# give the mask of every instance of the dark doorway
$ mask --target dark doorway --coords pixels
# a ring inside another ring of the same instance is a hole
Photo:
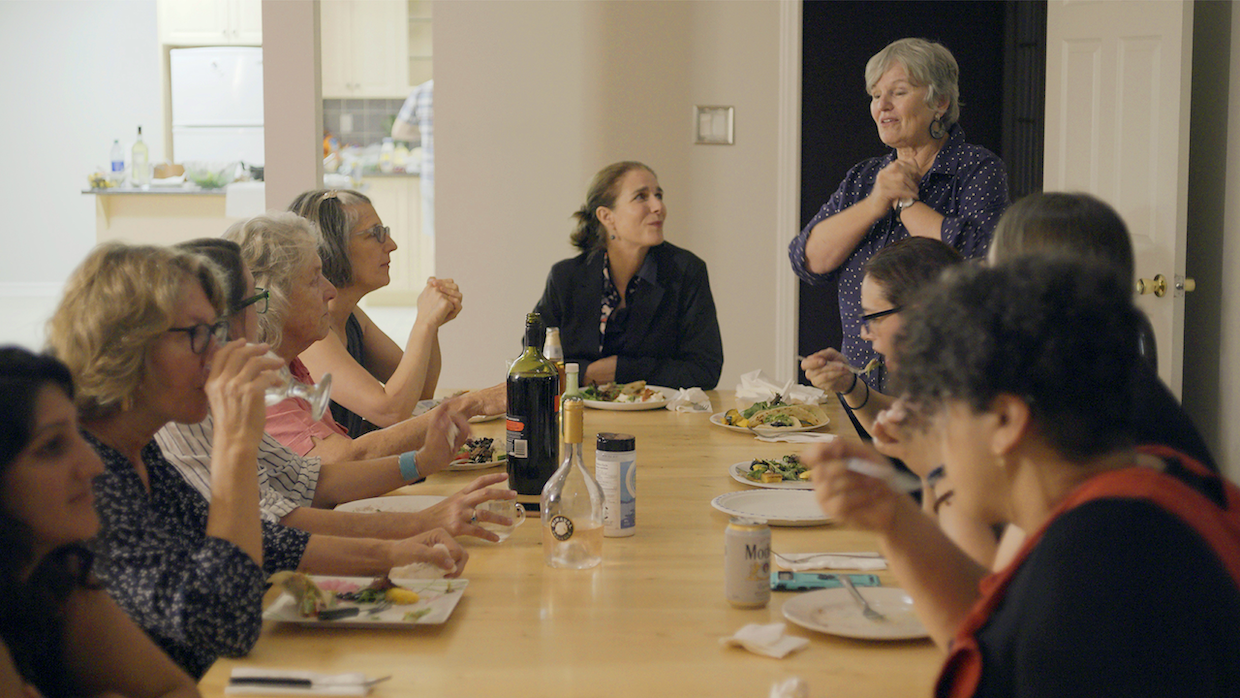
[[[1042,123],[1045,53],[1045,2],[888,0],[861,2],[808,1],[803,4],[801,223],[804,227],[837,188],[847,171],[860,161],[887,153],[871,120],[863,73],[868,58],[892,41],[911,35],[940,41],[952,51],[960,67],[961,123],[968,141],[990,149],[1006,162],[1012,199],[1041,188]],[[841,331],[835,285],[810,286],[800,283],[798,347],[801,355],[840,345]]]

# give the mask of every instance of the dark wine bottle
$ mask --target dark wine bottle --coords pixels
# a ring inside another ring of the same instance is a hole
[[[540,349],[545,338],[544,322],[538,313],[529,313],[526,322],[524,353],[512,364],[507,379],[507,466],[510,487],[518,492],[518,500],[529,510],[537,510],[542,489],[559,466],[559,446],[557,416],[559,408],[559,373],[557,367],[543,355]]]

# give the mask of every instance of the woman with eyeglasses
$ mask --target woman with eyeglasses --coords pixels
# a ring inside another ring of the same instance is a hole
[[[902,311],[916,303],[921,292],[947,268],[964,261],[959,252],[937,239],[911,236],[881,249],[865,265],[860,294],[860,338],[871,343],[879,361],[888,361],[862,376],[852,369],[846,356],[834,348],[827,348],[805,358],[800,366],[815,387],[834,392],[867,432],[872,430],[877,415],[895,402],[895,398],[870,385],[883,385],[886,368],[894,368],[890,363],[896,339],[902,327]]]
[[[92,480],[103,472],[103,463],[79,433],[70,372],[60,361],[15,347],[0,348],[0,546],[0,661],[0,695],[52,698],[102,695],[144,698],[199,695],[192,679],[182,671],[126,616],[91,573],[92,555],[83,544],[98,532],[101,523],[93,505]]]
[[[176,249],[109,243],[96,248],[69,279],[63,298],[48,325],[49,349],[70,368],[77,390],[75,401],[84,436],[102,459],[106,470],[93,483],[101,529],[89,546],[95,557],[94,572],[121,608],[192,677],[200,678],[219,655],[242,656],[257,642],[267,573],[296,568],[309,534],[284,528],[278,536],[264,537],[260,522],[256,455],[265,422],[264,389],[278,383],[279,360],[266,357],[267,345],[248,345],[243,338],[228,343],[225,291],[209,261]],[[215,422],[211,475],[214,497],[209,504],[168,464],[153,437],[168,422],[200,423],[210,411]]]
[[[390,259],[398,245],[366,196],[351,190],[312,190],[299,195],[288,209],[318,226],[324,242],[320,249],[324,276],[336,287],[337,295],[330,303],[330,333],[302,352],[301,359],[317,382],[326,374],[333,375],[332,414],[353,438],[411,417],[419,400],[433,398],[441,366],[438,329],[461,312],[462,294],[452,279],[429,279],[417,302],[417,318],[402,349],[357,306],[366,295],[390,283]]]

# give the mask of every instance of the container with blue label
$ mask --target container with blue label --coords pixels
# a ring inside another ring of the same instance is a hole
[[[609,433],[598,433],[596,441],[596,454],[595,475],[604,493],[604,536],[609,537],[623,537],[635,534],[636,487],[636,474],[635,437],[629,434]]]

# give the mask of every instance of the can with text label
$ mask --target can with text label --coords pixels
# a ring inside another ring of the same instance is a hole
[[[636,520],[636,466],[635,437],[629,434],[599,433],[596,438],[595,475],[604,492],[604,536],[609,537],[624,537],[634,535]]]
[[[769,527],[765,522],[737,517],[731,519],[725,531],[725,596],[729,603],[738,608],[758,608],[767,606],[770,598],[770,558],[771,536]]]

